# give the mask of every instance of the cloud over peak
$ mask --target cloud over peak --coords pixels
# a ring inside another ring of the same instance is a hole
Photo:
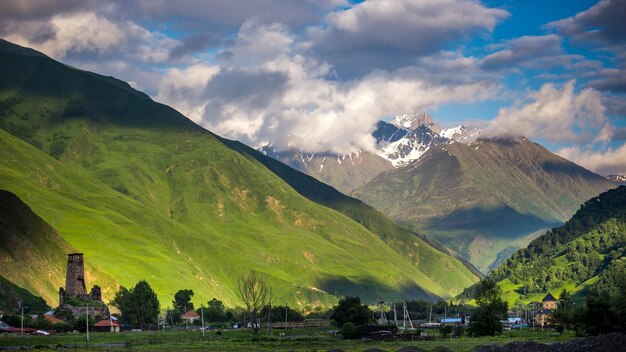
[[[540,138],[555,142],[565,140],[577,143],[587,143],[610,140],[610,126],[607,121],[601,94],[593,89],[587,88],[578,93],[575,92],[575,81],[571,80],[561,87],[548,83],[544,84],[539,91],[533,91],[528,94],[526,101],[520,102],[509,108],[502,108],[495,119],[491,120],[484,132],[486,136],[516,136],[521,135],[531,138]]]

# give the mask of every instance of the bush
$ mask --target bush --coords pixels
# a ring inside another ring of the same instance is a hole
[[[338,302],[338,305],[333,308],[331,319],[334,320],[338,327],[342,327],[345,323],[350,322],[356,325],[364,325],[368,323],[371,316],[371,312],[367,305],[361,304],[360,297],[352,297],[348,296]]]
[[[340,332],[343,338],[346,339],[351,339],[356,338],[356,334],[357,332],[355,324],[351,322],[347,322],[343,324],[343,325]]]
[[[73,330],[73,326],[69,324],[64,322],[59,322],[61,323],[56,323],[52,324],[51,329],[57,332],[69,332]]]

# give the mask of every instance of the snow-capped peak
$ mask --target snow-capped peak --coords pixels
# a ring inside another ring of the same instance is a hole
[[[399,115],[395,116],[393,120],[390,121],[390,123],[398,127],[410,130],[414,130],[421,125],[423,125],[429,128],[438,134],[441,130],[440,126],[436,123],[434,121],[431,115],[426,112],[412,112],[408,114]]]
[[[454,141],[466,144],[471,142],[476,139],[479,134],[482,133],[482,130],[478,128],[469,128],[460,124],[459,126],[447,129],[442,130],[440,134],[441,136]]]
[[[388,145],[379,151],[378,155],[390,161],[394,167],[402,167],[407,165],[413,161],[419,159],[430,147],[441,144],[449,143],[450,140],[440,135],[424,125],[420,125],[404,137]]]

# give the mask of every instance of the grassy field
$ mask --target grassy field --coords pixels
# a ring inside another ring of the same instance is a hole
[[[311,329],[275,330],[270,338],[264,330],[256,340],[247,330],[224,330],[219,335],[214,331],[207,331],[203,337],[201,331],[131,332],[114,334],[110,333],[91,333],[88,345],[85,334],[72,333],[47,336],[0,336],[0,347],[20,346],[44,348],[64,346],[69,350],[124,351],[128,350],[139,351],[175,351],[196,350],[229,351],[323,351],[338,349],[344,351],[363,351],[374,348],[390,351],[397,351],[406,346],[414,346],[429,351],[434,351],[438,348],[445,347],[452,351],[466,352],[471,351],[480,346],[530,340],[542,343],[551,343],[570,340],[575,336],[570,332],[561,334],[542,330],[508,331],[499,336],[478,338],[466,337],[444,339],[439,336],[433,341],[399,341],[387,342],[363,340],[344,340],[329,330]]]

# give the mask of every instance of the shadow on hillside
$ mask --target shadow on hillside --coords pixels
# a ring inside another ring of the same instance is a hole
[[[477,207],[458,209],[444,216],[431,219],[428,223],[426,227],[443,231],[462,230],[460,231],[475,232],[490,237],[510,237],[515,238],[535,231],[542,228],[547,228],[560,225],[560,223],[546,221],[532,214],[523,214],[518,212],[506,205],[502,205],[493,208]]]
[[[332,276],[328,276],[316,283],[317,287],[337,297],[348,296],[356,296],[360,297],[362,302],[369,304],[374,304],[382,299],[386,302],[404,300],[412,300],[423,299],[431,301],[435,301],[441,298],[427,291],[413,283],[406,283],[399,287],[391,287],[376,280],[371,278],[361,279],[356,282],[344,277]]]

